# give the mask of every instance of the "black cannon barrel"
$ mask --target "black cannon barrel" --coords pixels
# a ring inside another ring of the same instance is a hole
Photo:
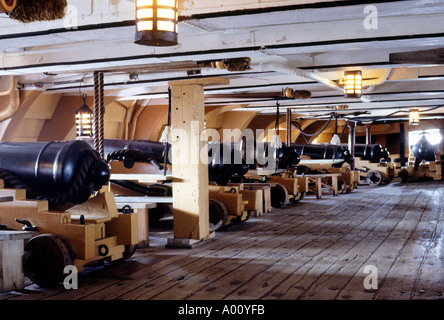
[[[355,144],[354,155],[356,157],[369,161],[373,163],[378,163],[382,160],[389,160],[389,153],[387,149],[381,145],[379,144]],[[348,145],[341,145],[345,147]]]
[[[284,169],[291,168],[297,165],[300,161],[300,155],[296,151],[294,147],[288,146],[284,143],[283,143],[281,148],[276,149],[270,147],[270,142],[258,142],[254,140],[240,142],[238,148],[240,151],[244,160],[248,164],[251,169],[254,169],[261,166],[268,166],[268,160],[275,157],[278,158],[277,165],[277,169]],[[271,150],[272,154],[269,154]]]
[[[412,147],[412,151],[415,158],[415,161],[419,161],[419,162],[423,160],[426,161],[435,161],[436,159],[435,151],[435,147],[428,141],[425,135],[422,135],[422,136],[418,142]]]
[[[293,145],[287,146],[284,142],[281,147],[276,149],[272,149],[275,154],[276,158],[278,159],[277,164],[277,169],[286,169],[291,168],[295,166],[299,163],[301,159],[299,154]],[[264,156],[268,158],[270,147],[270,143],[265,143],[264,150]]]
[[[131,140],[109,139],[104,139],[104,149],[105,157],[110,154],[116,151],[123,150],[133,150],[142,152],[154,160],[160,163],[164,162],[165,143],[148,140]],[[83,141],[87,142],[94,149],[94,139],[83,139]],[[168,144],[167,149],[167,153],[171,145]]]
[[[257,166],[256,157],[256,143],[213,142],[209,142],[208,146],[209,166],[209,179],[219,184],[225,184],[229,182],[231,176],[236,175],[242,177],[252,168]],[[134,150],[145,154],[159,163],[164,163],[165,157],[165,144],[160,142],[145,140],[130,140],[104,139],[105,158],[114,153],[124,150]],[[277,153],[279,160],[278,164],[281,169],[297,165],[300,160],[299,154],[292,147],[282,146]],[[268,151],[268,145],[266,142],[262,149],[266,158]],[[85,139],[85,141],[93,147],[94,143],[93,139]],[[168,143],[167,148],[171,147]]]
[[[29,192],[30,197],[36,197],[40,199],[45,199],[57,204],[61,204],[66,202],[79,203],[85,202],[93,192],[108,182],[110,174],[107,164],[101,160],[97,152],[93,149],[86,142],[76,140],[72,141],[34,142],[0,142],[0,167],[3,179],[14,187],[25,187]]]
[[[210,142],[208,151],[209,161],[209,179],[219,184],[227,184],[232,175],[237,174],[242,177],[248,171],[248,167],[243,161],[236,148],[236,144],[222,143],[218,142],[214,143]],[[139,154],[134,154],[130,152],[123,157],[115,157],[121,159],[131,167],[133,163],[130,159],[133,155],[138,159],[132,159],[137,162],[142,159],[164,164],[165,160],[169,162],[168,157],[165,157],[165,150],[167,155],[171,146],[169,143],[166,150],[165,149],[165,143],[148,140],[132,140],[104,139],[104,145],[105,157],[107,160],[111,154],[125,154],[125,151],[135,151]],[[90,146],[94,147],[94,143],[93,139],[84,139]]]
[[[347,147],[341,145],[323,144],[296,144],[292,143],[291,146],[295,148],[295,150],[299,155],[303,156],[307,156],[312,159],[323,160],[331,159],[332,160],[343,160],[346,162],[351,163],[353,159]]]
[[[248,171],[249,167],[243,156],[240,143],[209,142],[208,147],[208,154],[210,162],[209,165],[209,180],[215,182],[220,185],[224,185],[228,183],[234,174],[242,178]]]

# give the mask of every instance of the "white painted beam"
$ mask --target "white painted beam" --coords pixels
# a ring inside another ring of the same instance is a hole
[[[420,15],[380,17],[377,30],[366,30],[363,24],[363,19],[347,20],[286,24],[283,36],[283,25],[265,25],[261,27],[238,29],[231,29],[223,32],[185,33],[179,36],[179,45],[172,48],[153,48],[134,45],[131,41],[134,31],[133,27],[121,27],[122,35],[126,33],[125,41],[100,41],[85,47],[81,42],[74,45],[70,44],[65,50],[59,45],[54,53],[47,47],[48,52],[34,54],[32,50],[18,53],[3,53],[1,68],[5,70],[1,74],[14,73],[32,73],[45,71],[56,72],[62,70],[78,71],[99,69],[173,61],[228,58],[246,56],[259,60],[264,57],[258,49],[265,48],[274,54],[309,54],[335,51],[388,49],[385,54],[415,45],[433,47],[444,45],[442,33],[444,29],[444,13]],[[320,64],[321,57],[316,57],[316,64]],[[111,30],[101,30],[109,35]],[[422,38],[427,33],[431,36]],[[438,37],[432,36],[434,34],[442,35]],[[362,57],[367,56],[363,50]]]

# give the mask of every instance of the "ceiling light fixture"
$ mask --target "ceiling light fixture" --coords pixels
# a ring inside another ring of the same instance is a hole
[[[178,11],[177,0],[136,0],[136,28],[135,43],[137,44],[151,46],[173,46],[178,44],[178,34],[177,30],[178,26]]]
[[[345,97],[348,98],[360,98],[362,94],[362,74],[360,70],[356,70],[352,71],[345,71],[344,74],[345,79],[344,84],[344,89]]]
[[[409,124],[412,125],[419,125],[419,121],[420,117],[419,110],[416,108],[411,108],[409,114]]]

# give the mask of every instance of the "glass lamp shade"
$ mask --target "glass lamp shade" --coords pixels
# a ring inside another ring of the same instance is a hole
[[[414,109],[410,109],[409,116],[409,124],[412,125],[419,125],[419,119],[420,117],[419,110],[415,108]]]
[[[362,94],[362,75],[361,71],[357,70],[355,71],[345,71],[344,74],[345,80],[344,85],[344,89],[345,97],[348,98],[360,98]]]
[[[91,109],[85,104],[84,103],[76,112],[75,120],[76,124],[76,133],[77,137],[92,137],[93,135],[93,113]]]
[[[178,25],[178,17],[177,0],[136,0],[136,29],[135,42],[136,44],[152,46],[173,46],[178,44],[178,35],[177,31]]]

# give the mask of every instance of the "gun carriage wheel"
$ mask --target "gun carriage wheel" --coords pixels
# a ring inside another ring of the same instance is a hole
[[[40,234],[30,239],[26,244],[24,250],[24,271],[26,276],[33,282],[42,287],[53,287],[61,283],[66,275],[64,272],[65,267],[74,264],[74,253],[68,241],[62,236],[55,234]]]

